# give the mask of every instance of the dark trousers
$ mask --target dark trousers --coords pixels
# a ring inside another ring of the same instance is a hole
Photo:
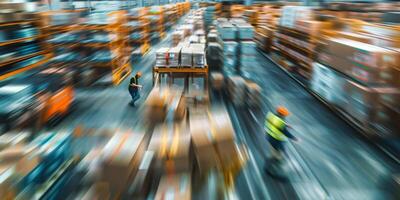
[[[271,149],[272,151],[272,157],[279,158],[281,159],[283,155],[285,152],[285,142],[283,141],[276,140],[276,139],[268,135],[268,139],[269,143],[273,149]]]
[[[140,97],[139,89],[137,88],[130,87],[129,90],[130,96],[131,94],[132,102],[135,103]]]

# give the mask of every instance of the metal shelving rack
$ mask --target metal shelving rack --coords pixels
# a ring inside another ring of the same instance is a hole
[[[140,8],[137,16],[134,16],[128,15],[128,19],[129,23],[134,23],[134,25],[133,25],[128,24],[127,27],[128,31],[129,30],[130,34],[132,34],[139,31],[142,36],[140,39],[136,39],[129,37],[129,41],[130,45],[134,48],[139,48],[140,54],[140,55],[144,55],[149,51],[151,46],[150,39],[150,23],[149,19],[145,17],[147,11],[146,8]]]
[[[110,51],[112,56],[111,61],[107,62],[101,62],[89,61],[89,65],[97,70],[102,71],[106,68],[105,71],[111,71],[112,77],[112,83],[117,86],[123,80],[131,73],[131,69],[130,56],[131,58],[130,50],[131,50],[128,39],[129,37],[129,32],[124,26],[128,21],[126,11],[115,11],[107,14],[109,18],[110,16],[112,22],[103,24],[95,24],[89,23],[78,25],[73,27],[73,30],[84,31],[108,32],[108,37],[112,40],[107,43],[102,43],[92,42],[85,44],[79,44],[82,46],[88,48],[94,52],[100,49],[105,49]]]
[[[69,33],[78,35],[79,39],[54,45],[54,52],[59,46],[68,50],[63,53],[76,53],[84,57],[78,58],[72,62],[68,60],[59,62],[58,64],[74,68],[73,70],[79,72],[83,69],[90,69],[94,71],[94,77],[98,78],[111,73],[111,83],[117,85],[129,75],[131,71],[131,65],[130,61],[131,53],[131,49],[129,43],[129,30],[124,26],[128,23],[128,19],[126,11],[114,11],[107,14],[107,19],[101,22],[84,22],[75,24],[58,26],[48,26],[47,31],[53,35],[65,33]],[[109,61],[90,59],[90,58],[101,50],[110,52],[111,58]],[[89,34],[107,34],[109,41],[84,41],[90,39]],[[51,15],[51,13],[46,13],[46,15]],[[63,11],[66,12],[75,12],[73,11]]]
[[[321,39],[319,35],[312,34],[289,28],[278,25],[276,30],[272,44],[272,50],[282,56],[281,59],[292,61],[298,66],[294,69],[300,74],[304,77],[308,79],[311,77],[312,69],[312,63],[315,59],[317,45]],[[283,61],[278,61],[278,63],[286,63]]]
[[[38,42],[38,46],[39,50],[25,55],[19,55],[8,58],[3,58],[0,62],[0,80],[4,80],[24,72],[35,68],[47,62],[50,58],[52,54],[51,54],[43,40],[45,37],[45,32],[43,32],[42,26],[41,19],[40,15],[28,13],[24,18],[24,20],[14,21],[8,21],[0,22],[0,30],[5,30],[9,29],[16,28],[15,30],[24,26],[30,26],[30,28],[34,28],[37,30],[37,34],[31,36],[5,40],[6,41],[0,41],[0,48],[7,50],[7,53],[11,52],[14,54],[18,54],[20,50],[19,49],[21,44],[29,42]],[[33,59],[39,56],[43,56],[25,66],[17,66],[25,63],[23,62],[29,62],[29,59]],[[12,35],[15,36],[15,33]]]
[[[162,6],[158,6],[159,10],[160,11],[154,12],[153,11],[152,13],[151,8],[147,8],[146,16],[149,21],[150,21],[150,25],[152,28],[150,29],[150,33],[158,32],[159,36],[159,40],[165,37],[164,17],[164,10]]]

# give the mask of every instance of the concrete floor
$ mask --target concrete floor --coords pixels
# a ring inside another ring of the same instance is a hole
[[[231,115],[237,134],[238,142],[246,145],[250,155],[248,163],[239,175],[236,182],[235,195],[240,199],[364,199],[391,199],[393,191],[387,184],[393,173],[399,172],[399,165],[390,160],[373,146],[357,136],[357,132],[336,116],[260,53],[251,63],[244,63],[242,68],[243,76],[248,77],[262,86],[263,104],[261,109],[256,111],[235,108],[224,99],[219,98],[219,103],[226,104]],[[125,80],[122,84],[116,87],[84,89],[77,89],[77,106],[75,111],[57,125],[56,129],[72,128],[78,125],[93,128],[113,128],[136,129],[142,123],[140,106],[134,107],[129,106],[130,97],[127,90],[128,80]],[[264,115],[277,105],[285,105],[292,114],[288,119],[295,135],[302,140],[298,143],[289,143],[287,150],[289,165],[288,181],[275,180],[265,173],[265,161],[269,152],[263,129]],[[139,61],[133,61],[133,71],[142,71],[143,75],[141,82],[144,86],[141,98],[137,104],[141,105],[152,87],[152,80],[151,69],[154,63],[155,51],[160,47],[169,45],[170,35],[153,47],[150,52]]]

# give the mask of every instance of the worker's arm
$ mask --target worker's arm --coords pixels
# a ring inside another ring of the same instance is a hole
[[[287,127],[284,127],[286,128],[282,131],[285,136],[295,141],[298,141],[298,138],[294,136],[294,135],[289,132]]]
[[[131,86],[140,88],[144,87],[141,85],[132,83],[131,85],[130,83]]]

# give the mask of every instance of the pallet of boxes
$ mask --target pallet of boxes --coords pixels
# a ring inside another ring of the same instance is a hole
[[[317,63],[314,64],[314,71],[311,83],[311,88],[328,102],[334,105],[345,113],[347,113],[348,118],[364,129],[371,136],[389,137],[398,134],[400,117],[400,109],[399,105],[400,99],[400,52],[397,50],[400,46],[400,32],[392,25],[385,25],[364,23],[360,30],[352,32],[338,31],[333,37],[326,40],[323,50],[318,54]]]
[[[235,133],[228,113],[224,110],[216,110],[210,111],[207,109],[197,110],[199,109],[189,110],[189,123],[196,163],[200,175],[205,175],[209,172],[214,169],[220,170],[223,174],[225,181],[227,187],[232,186],[234,178],[242,167],[244,161],[241,156],[241,152],[235,141]]]
[[[110,139],[103,149],[97,154],[98,159],[98,167],[94,169],[94,170],[97,175],[91,188],[87,193],[85,198],[90,199],[96,198],[105,199],[118,199],[127,196],[127,192],[131,183],[139,176],[141,162],[144,157],[149,138],[143,132],[121,131],[117,131]],[[99,194],[104,196],[96,196]]]
[[[193,167],[192,158],[191,140],[186,121],[187,116],[186,105],[186,101],[184,97],[182,89],[174,88],[157,88],[152,90],[146,102],[146,107],[147,119],[152,120],[156,115],[155,127],[147,150],[154,153],[154,163],[152,168],[154,176],[161,177],[156,194],[155,199],[163,199],[167,196],[172,195],[177,199],[191,199],[191,175]]]

